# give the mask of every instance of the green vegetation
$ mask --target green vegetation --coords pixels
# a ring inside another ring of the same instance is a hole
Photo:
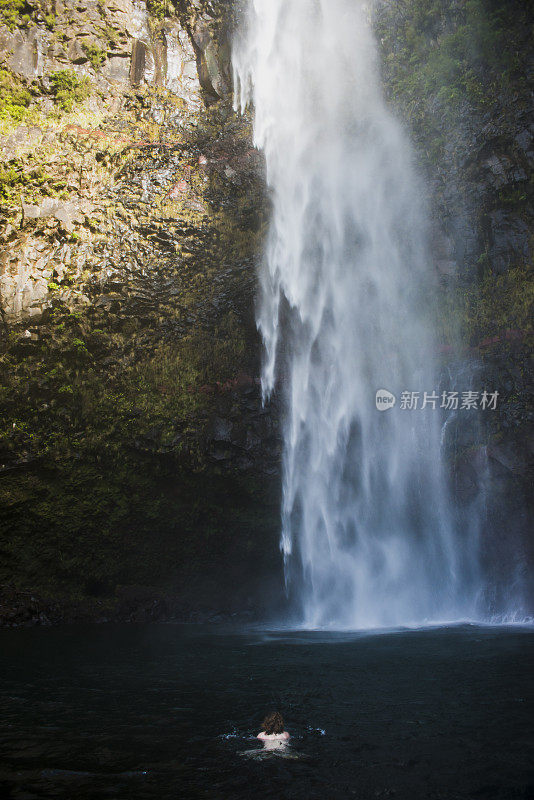
[[[266,538],[275,534],[277,519],[275,503],[265,506],[266,486],[257,487],[249,480],[230,475],[223,477],[205,463],[204,440],[216,398],[200,390],[203,384],[229,378],[241,366],[245,344],[242,330],[233,312],[226,313],[213,331],[196,329],[181,339],[135,350],[128,347],[135,336],[114,333],[107,314],[97,322],[69,312],[56,301],[47,326],[48,335],[41,343],[14,340],[2,360],[3,381],[0,395],[3,423],[0,435],[0,452],[5,457],[19,452],[35,466],[3,481],[0,487],[3,559],[0,580],[9,578],[22,586],[33,586],[55,593],[88,592],[89,581],[98,580],[104,594],[123,584],[164,586],[216,564],[228,559],[228,553],[260,562],[266,552]]]
[[[49,79],[52,93],[57,103],[62,110],[66,112],[71,112],[76,104],[82,102],[90,96],[91,90],[90,79],[86,76],[79,78],[73,70],[61,70],[50,75]]]
[[[170,0],[147,0],[147,9],[150,15],[157,19],[162,19],[174,11],[174,3]]]
[[[100,29],[101,33],[108,43],[109,47],[117,47],[119,42],[117,31],[112,27],[108,24],[106,24]]]
[[[455,344],[457,336],[463,342],[476,347],[482,342],[497,338],[501,349],[519,340],[523,342],[527,351],[534,346],[534,269],[528,265],[522,265],[511,269],[500,275],[488,270],[478,282],[462,287],[452,286],[447,289],[441,288],[435,304],[440,310],[435,322],[439,341],[446,344]]]
[[[0,168],[0,200],[3,202],[9,202],[13,195],[13,190],[17,187],[24,184],[22,176],[12,167],[4,167],[3,164]]]
[[[5,165],[0,165],[0,202],[14,203],[19,204],[23,195],[27,202],[37,201],[44,196],[57,196],[60,185],[41,165],[35,166],[29,166],[16,158]]]
[[[29,221],[17,237],[31,236],[46,243],[49,309],[15,327],[0,353],[0,461],[8,466],[0,486],[0,536],[3,556],[0,581],[53,593],[112,596],[124,585],[173,586],[179,594],[201,574],[228,573],[236,563],[238,575],[257,573],[263,559],[275,553],[278,518],[276,480],[245,478],[238,467],[239,447],[232,445],[230,461],[217,461],[211,439],[214,414],[237,419],[238,409],[251,406],[248,391],[234,390],[239,373],[254,374],[256,346],[253,321],[241,317],[252,301],[254,274],[251,259],[261,233],[260,184],[251,168],[239,190],[222,174],[204,181],[207,171],[197,166],[198,156],[216,146],[229,158],[243,156],[250,144],[230,110],[211,109],[174,148],[129,149],[112,163],[116,182],[123,182],[125,202],[141,170],[150,170],[172,154],[174,170],[181,175],[187,168],[190,193],[185,200],[169,198],[165,187],[149,208],[130,210],[130,203],[110,204],[107,216],[100,208],[80,231],[85,242],[92,230],[94,246],[117,243],[116,219],[131,225],[140,238],[144,267],[140,281],[123,269],[138,244],[125,242],[118,256],[88,258],[81,277],[75,237],[48,224],[48,220]],[[4,167],[6,188],[13,200],[72,184],[69,137],[53,164],[56,179],[41,185],[30,156]],[[62,302],[68,292],[87,295],[94,302],[74,313]],[[104,262],[117,265],[117,284],[97,286]],[[71,251],[64,259],[56,259],[47,252],[57,242]],[[55,93],[72,90],[73,83],[63,77],[53,82]],[[146,127],[134,137],[142,141],[159,131]],[[100,154],[106,145],[99,139],[92,147]],[[175,113],[174,99],[168,97],[169,109]]]
[[[477,128],[492,120],[501,126],[503,153],[508,148],[505,119],[508,112],[518,117],[530,108],[527,61],[532,48],[532,27],[528,5],[517,0],[507,3],[497,0],[397,0],[381,7],[375,19],[378,38],[382,49],[382,67],[389,100],[411,128],[422,161],[441,187],[451,187],[450,178],[454,174],[453,189],[459,199],[469,189],[472,175],[479,172],[480,164],[472,155]],[[521,331],[521,341],[528,341],[533,332],[529,320],[533,305],[532,268],[521,263],[501,276],[492,270],[491,247],[483,222],[496,207],[508,209],[527,220],[531,185],[523,182],[506,185],[478,201],[480,252],[459,278],[439,287],[436,305],[441,307],[437,322],[442,343],[459,344],[458,340],[474,345],[493,337],[506,340],[506,331]],[[435,196],[438,213],[444,212],[446,219],[457,212],[449,207],[450,201],[440,193]]]
[[[224,7],[229,5],[229,0],[219,0],[219,2],[214,2],[214,0],[196,0],[194,4],[189,0],[147,0],[147,9],[150,15],[156,19],[162,19],[167,16],[177,15],[184,21],[190,21],[191,15],[206,14],[218,22],[225,13]]]
[[[4,23],[11,30],[21,27],[25,27],[30,23],[31,19],[32,7],[24,0],[0,0],[0,21]]]
[[[393,32],[381,30],[381,34],[390,37],[394,35],[400,43],[396,53],[388,56],[387,65],[393,89],[420,100],[432,93],[440,102],[455,103],[466,95],[476,102],[484,102],[493,87],[493,82],[519,68],[520,64],[513,42],[509,41],[504,23],[505,9],[500,9],[492,12],[482,0],[467,0],[456,14],[450,12],[445,4],[429,0],[410,2],[410,12],[400,17],[403,21]]]
[[[94,69],[98,70],[106,59],[106,51],[97,45],[92,43],[82,45],[83,49]]]
[[[10,119],[19,122],[24,118],[26,112],[32,101],[32,96],[19,79],[7,70],[0,69],[0,119]]]
[[[0,485],[0,528],[3,556],[0,568],[0,582],[50,593],[52,597],[119,596],[123,586],[139,586],[174,592],[187,601],[188,592],[196,607],[202,606],[203,594],[193,588],[202,575],[219,588],[227,576],[228,592],[236,592],[235,579],[241,587],[249,574],[251,587],[264,569],[269,552],[276,553],[278,515],[275,500],[264,485],[258,488],[250,479],[221,477],[211,471],[200,474],[188,473],[174,463],[126,455],[121,461],[76,459],[47,470],[34,469],[5,475]]]
[[[409,118],[416,135],[424,141],[429,154],[435,161],[442,153],[443,137],[442,124],[444,118],[450,121],[462,112],[462,104],[468,102],[474,109],[482,109],[494,103],[501,92],[509,92],[527,89],[525,62],[531,47],[532,28],[526,6],[515,2],[513,10],[503,3],[468,0],[460,4],[452,4],[438,0],[399,0],[377,18],[377,32],[384,56],[383,66],[385,80],[391,99],[400,106]]]
[[[6,415],[7,424],[2,435],[11,441],[12,425],[30,431],[24,447],[29,447],[35,456],[67,457],[77,451],[98,450],[119,455],[127,441],[133,445],[135,437],[142,437],[158,426],[162,426],[151,445],[157,449],[165,448],[180,436],[192,457],[196,451],[204,417],[213,401],[210,395],[199,391],[202,385],[224,381],[238,372],[245,356],[245,341],[242,329],[233,312],[226,313],[213,332],[199,329],[171,344],[162,343],[146,354],[142,350],[134,356],[127,348],[133,332],[117,334],[96,327],[82,316],[67,312],[59,302],[51,318],[53,338],[41,347],[34,343],[31,358],[22,359],[17,345],[2,357],[2,370],[5,376],[0,393],[0,406]],[[49,404],[46,412],[28,401],[28,386],[40,387],[40,404]],[[49,291],[56,293],[69,283],[68,277],[61,282],[54,278],[48,282]],[[117,353],[114,368],[98,366],[107,353]],[[57,395],[68,391],[70,400],[63,399],[60,410],[55,406]]]
[[[494,336],[510,330],[518,331],[532,343],[534,312],[534,270],[527,266],[520,266],[501,274],[487,273],[477,285],[464,295],[467,332],[470,340],[476,343],[488,337]]]

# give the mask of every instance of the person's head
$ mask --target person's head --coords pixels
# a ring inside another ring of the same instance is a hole
[[[263,728],[266,734],[279,734],[284,732],[284,723],[282,715],[279,712],[275,711],[266,716],[263,722]]]

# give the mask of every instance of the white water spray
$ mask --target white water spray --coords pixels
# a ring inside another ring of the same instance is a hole
[[[439,404],[414,411],[399,408],[401,391],[427,393],[437,392],[432,329],[426,307],[431,272],[425,245],[426,225],[421,188],[412,166],[412,152],[400,126],[387,109],[381,91],[375,43],[367,19],[367,7],[358,0],[249,0],[244,31],[234,50],[236,104],[254,103],[254,143],[264,151],[273,208],[265,259],[260,274],[260,295],[257,318],[264,343],[263,392],[267,398],[279,380],[286,404],[283,476],[282,541],[288,587],[304,625],[356,628],[473,617],[477,567],[472,543],[456,541],[441,464]],[[387,388],[397,396],[396,407],[382,413],[375,407],[375,392]]]

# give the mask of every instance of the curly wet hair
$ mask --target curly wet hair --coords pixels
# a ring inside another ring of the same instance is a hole
[[[275,711],[267,715],[262,723],[263,725],[264,732],[269,735],[272,734],[279,734],[284,732],[284,721],[282,716],[279,712]]]

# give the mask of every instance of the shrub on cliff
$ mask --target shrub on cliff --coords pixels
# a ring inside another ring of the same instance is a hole
[[[18,27],[26,27],[31,19],[31,8],[25,0],[0,0],[0,22],[6,25],[11,31]]]
[[[98,70],[106,59],[106,51],[101,48],[97,45],[92,43],[82,45],[82,48],[87,56],[95,71]]]
[[[526,62],[528,54],[529,11],[521,3],[515,2],[512,9],[500,0],[490,3],[477,0],[446,2],[442,0],[403,0],[393,4],[380,3],[376,20],[377,32],[384,55],[384,76],[389,96],[407,110],[415,133],[431,144],[430,131],[440,140],[443,117],[455,119],[467,102],[475,109],[489,108],[501,92],[510,93],[526,86]],[[436,160],[442,157],[441,141],[437,142]]]
[[[90,94],[90,79],[86,76],[79,78],[73,70],[61,70],[50,75],[49,80],[52,93],[61,109],[67,112],[71,111],[76,103],[83,102]]]
[[[0,119],[12,119],[16,121],[21,121],[27,108],[30,104],[32,99],[30,92],[7,70],[0,69]]]

